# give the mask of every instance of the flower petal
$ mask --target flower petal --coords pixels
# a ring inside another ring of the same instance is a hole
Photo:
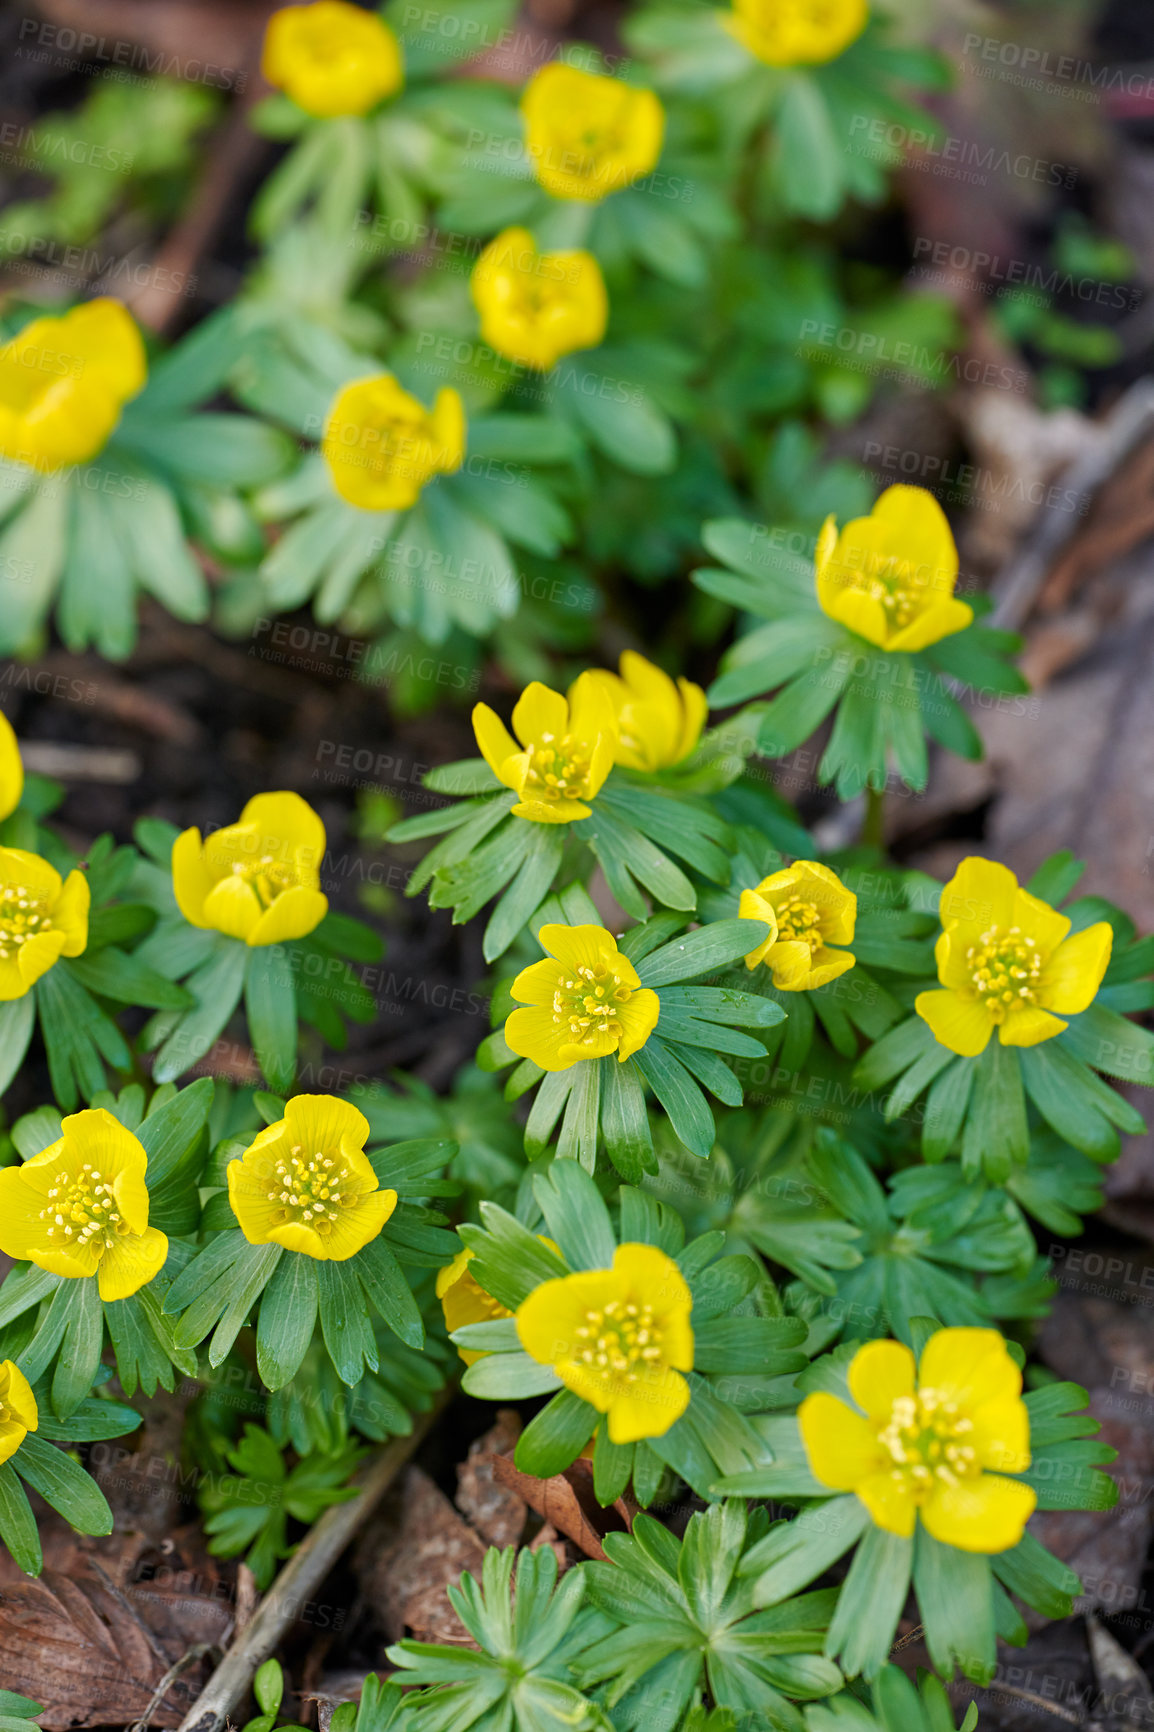
[[[1034,1490],[1020,1481],[1006,1478],[998,1474],[983,1473],[978,1479],[962,1479],[950,1487],[938,1482],[922,1510],[922,1520],[928,1532],[939,1542],[971,1553],[992,1554],[1004,1552],[1018,1544],[1038,1499]]]
[[[871,1475],[861,1481],[853,1488],[876,1525],[886,1531],[905,1538],[912,1537],[916,1524],[917,1506],[911,1481],[904,1475],[888,1469]]]
[[[632,987],[641,986],[636,972],[626,958],[620,957],[613,937],[604,927],[592,924],[570,925],[559,924],[543,924],[538,933],[538,940],[544,950],[566,969],[573,971],[581,967],[589,967],[596,970],[611,962],[616,972],[624,965],[621,977],[623,983]]]
[[[621,1038],[617,1051],[618,1061],[623,1062],[639,1050],[646,1042],[656,1027],[660,1010],[659,995],[652,989],[644,988],[633,992],[629,1000],[618,1006],[618,1021],[621,1031]]]
[[[1040,995],[1047,1009],[1066,1015],[1078,1014],[1088,1008],[1100,986],[1112,953],[1113,931],[1107,922],[1098,922],[1061,943],[1043,969]]]
[[[1021,1048],[1034,1046],[1062,1032],[1069,1024],[1037,1006],[1022,1004],[1010,1009],[1005,1020],[998,1028],[999,1042],[1005,1046]]]
[[[756,889],[743,889],[739,900],[738,917],[742,919],[754,919],[764,921],[769,929],[762,943],[744,958],[747,969],[752,970],[765,960],[769,951],[777,942],[778,925],[776,911],[770,901]]]
[[[563,972],[558,963],[549,956],[522,970],[515,978],[510,989],[513,998],[523,1004],[542,1009],[551,1009]]]
[[[516,1312],[517,1332],[523,1349],[541,1364],[552,1365],[573,1355],[579,1340],[577,1330],[584,1326],[589,1310],[603,1310],[607,1303],[624,1295],[624,1284],[614,1270],[604,1269],[576,1273],[542,1282],[526,1298]]]
[[[16,735],[6,716],[0,711],[0,819],[8,816],[18,806],[22,796],[24,781],[23,767]]]
[[[66,939],[64,933],[54,930],[37,933],[21,945],[16,959],[20,975],[26,987],[30,987],[54,966],[64,950]]]
[[[900,1398],[912,1396],[915,1390],[916,1370],[914,1356],[910,1349],[900,1342],[884,1339],[870,1342],[859,1350],[850,1363],[847,1379],[851,1395],[874,1424],[888,1424],[894,1402]]]
[[[890,639],[887,647],[894,653],[915,653],[949,636],[966,629],[972,624],[974,616],[972,607],[960,600],[950,596],[926,608]]]
[[[168,1252],[168,1240],[164,1233],[150,1225],[141,1234],[131,1233],[119,1238],[100,1255],[97,1272],[99,1296],[106,1303],[129,1297],[152,1280],[164,1265]]]
[[[976,998],[965,998],[950,990],[933,990],[919,993],[915,1000],[915,1010],[928,1025],[939,1043],[960,1056],[975,1057],[985,1051],[994,1027],[988,1012]]]
[[[355,1255],[378,1236],[395,1209],[397,1201],[396,1190],[377,1190],[349,1206],[341,1208],[327,1233],[322,1232],[318,1236],[323,1247],[322,1258],[331,1261],[344,1261]]]
[[[199,928],[207,928],[208,924],[204,917],[204,903],[214,884],[204,864],[202,840],[199,829],[194,827],[185,830],[173,844],[171,863],[174,894],[181,912],[189,923]]]
[[[563,696],[537,681],[533,681],[525,688],[514,709],[512,717],[513,730],[521,744],[528,748],[544,741],[549,742],[563,738],[569,731],[569,705]]]
[[[74,869],[68,876],[52,909],[52,927],[64,935],[62,954],[71,957],[82,955],[87,946],[89,913],[91,898],[90,886],[86,874]]]
[[[1022,1386],[1021,1371],[1007,1349],[1004,1339],[997,1330],[977,1327],[949,1327],[935,1331],[929,1338],[921,1354],[918,1370],[919,1384],[933,1388],[966,1412],[985,1403],[1019,1396]]]
[[[505,1022],[504,1037],[509,1048],[521,1057],[530,1059],[544,1071],[561,1071],[569,1069],[576,1060],[571,1054],[572,1043],[567,1022],[555,1023],[552,1011],[535,1006],[514,1010]],[[612,1050],[612,1044],[606,1050]]]
[[[686,1379],[673,1369],[657,1374],[643,1375],[627,1394],[615,1393],[608,1410],[608,1434],[611,1444],[622,1445],[664,1435],[684,1413],[690,1402],[690,1387]],[[562,1372],[563,1381],[571,1388],[575,1387]]]
[[[302,864],[318,875],[324,857],[326,838],[323,821],[302,797],[291,790],[258,794],[247,802],[241,814],[240,826],[256,830],[256,857],[270,855],[278,859],[291,859],[299,868]]]
[[[974,940],[992,926],[1009,926],[1013,924],[1018,885],[1014,872],[1000,863],[976,856],[969,856],[960,863],[954,875],[943,889],[939,904],[939,914],[943,927],[957,927],[960,931],[973,934]]]
[[[335,1096],[324,1094],[299,1094],[290,1098],[286,1104],[284,1121],[293,1142],[298,1142],[311,1153],[336,1151],[347,1138],[356,1149],[363,1149],[370,1135],[370,1125],[365,1116],[352,1104]]]
[[[484,759],[499,780],[511,788],[519,789],[521,777],[508,771],[508,762],[519,755],[520,748],[496,713],[486,704],[478,703],[472,711],[472,723],[478,747]]]
[[[828,1392],[821,1391],[806,1396],[798,1411],[798,1424],[811,1471],[818,1480],[835,1490],[855,1490],[864,1479],[879,1471],[885,1457],[873,1426],[845,1403]]]
[[[260,913],[246,940],[250,948],[290,942],[308,936],[321,923],[328,911],[328,898],[320,891],[300,885],[290,887],[275,897],[271,905]]]
[[[6,1360],[0,1370],[7,1375],[0,1385],[0,1397],[21,1426],[26,1430],[35,1432],[38,1428],[38,1407],[29,1382],[17,1364],[11,1360]]]

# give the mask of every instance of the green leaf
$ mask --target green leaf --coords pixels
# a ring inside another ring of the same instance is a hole
[[[836,214],[843,196],[844,168],[844,145],[839,137],[817,77],[792,69],[784,81],[776,117],[774,161],[776,185],[787,207],[808,218],[827,219]]]
[[[871,1522],[866,1509],[855,1496],[844,1496],[824,1500],[807,1508],[796,1519],[771,1530],[770,1534],[747,1552],[740,1569],[742,1575],[757,1574],[753,1600],[762,1607],[776,1604],[805,1587],[850,1549]]]
[[[695,976],[713,973],[756,949],[769,935],[765,923],[757,920],[735,919],[714,922],[673,941],[643,958],[636,969],[643,986],[658,987],[686,980]]]
[[[297,1028],[296,982],[288,947],[279,944],[259,946],[249,950],[244,978],[245,1006],[250,1035],[258,1061],[270,1088],[286,1093],[293,1088],[296,1070]]]
[[[305,1255],[290,1255],[280,1259],[262,1298],[256,1334],[257,1368],[266,1388],[278,1390],[296,1374],[311,1341],[318,1307],[318,1288],[314,1261]]]
[[[838,1660],[846,1674],[875,1678],[885,1665],[908,1592],[914,1554],[914,1542],[871,1525],[864,1532],[838,1596],[837,1609],[829,1630],[825,1652]]]
[[[529,1423],[518,1442],[514,1457],[515,1463],[520,1470],[540,1478],[548,1478],[571,1465],[591,1438],[599,1422],[599,1416],[593,1407],[569,1390],[564,1388]]]
[[[236,1007],[243,987],[250,950],[237,940],[221,940],[221,946],[187,979],[186,986],[197,1001],[196,1008],[182,1015],[162,1045],[153,1064],[153,1077],[156,1082],[174,1081],[201,1058],[223,1030]]]
[[[918,1604],[925,1626],[926,1640],[933,1666],[946,1680],[953,1676],[955,1661],[966,1677],[987,1683],[996,1669],[996,1647],[989,1557],[940,1544],[919,1522],[915,1537],[914,1583]]]
[[[607,1269],[612,1266],[617,1244],[608,1210],[594,1181],[575,1161],[557,1160],[547,1174],[536,1176],[533,1181],[534,1196],[544,1216],[548,1235],[557,1243],[572,1271]]]
[[[461,1386],[470,1394],[483,1399],[500,1400],[518,1400],[554,1392],[561,1387],[560,1380],[549,1366],[543,1365],[524,1352],[487,1352],[466,1369]]]
[[[624,1178],[636,1183],[645,1173],[657,1170],[641,1078],[632,1060],[621,1063],[612,1059],[603,1065],[601,1119],[601,1128],[609,1158]]]
[[[665,1110],[675,1133],[692,1153],[703,1159],[708,1158],[717,1135],[712,1112],[693,1077],[681,1061],[653,1034],[646,1043],[634,1056],[633,1061]]]
[[[316,1264],[321,1328],[326,1347],[340,1380],[351,1387],[359,1382],[366,1364],[372,1371],[378,1369],[379,1361],[360,1281],[355,1270],[347,1263],[329,1261]]]
[[[150,1189],[164,1184],[180,1173],[207,1122],[214,1096],[214,1085],[211,1078],[198,1079],[146,1115],[135,1132],[148,1157],[147,1177]]]
[[[384,1320],[397,1336],[410,1347],[419,1351],[424,1347],[424,1329],[419,1309],[411,1289],[396,1258],[383,1237],[367,1244],[355,1259],[355,1269],[366,1294]]]
[[[35,1021],[36,999],[34,993],[28,992],[21,997],[0,1004],[0,1095],[6,1090],[22,1065],[30,1042]]]
[[[38,1576],[42,1567],[42,1555],[36,1522],[26,1495],[9,1461],[0,1465],[0,1536],[20,1569],[30,1576]]]
[[[619,379],[604,379],[569,359],[555,368],[559,398],[596,445],[615,462],[628,471],[647,476],[668,474],[677,462],[677,439],[671,422],[641,387]]]
[[[975,1064],[974,1086],[962,1144],[962,1168],[967,1177],[983,1172],[992,1183],[1003,1183],[1015,1166],[1024,1165],[1029,1154],[1029,1135],[1018,1049],[1004,1046],[994,1037]]]
[[[28,1434],[14,1459],[18,1473],[30,1485],[79,1532],[95,1535],[111,1534],[114,1522],[107,1501],[94,1480],[69,1455],[33,1434]]]

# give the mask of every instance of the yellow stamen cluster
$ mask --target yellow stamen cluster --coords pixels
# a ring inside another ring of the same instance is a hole
[[[267,854],[255,861],[233,861],[232,873],[251,884],[263,906],[268,907],[284,891],[302,882],[301,877],[291,864],[277,860],[275,856]]]
[[[345,1162],[319,1151],[309,1157],[304,1153],[300,1144],[295,1144],[288,1159],[282,1156],[275,1159],[273,1185],[268,1194],[268,1201],[281,1204],[281,1222],[293,1221],[309,1226],[322,1235],[330,1234],[342,1200],[342,1188],[350,1179]]]
[[[547,801],[582,800],[593,797],[587,791],[590,762],[589,748],[582,743],[573,743],[567,734],[558,741],[554,734],[542,734],[540,746],[533,747],[522,793],[522,799],[541,799]]]
[[[907,562],[891,558],[869,570],[866,591],[883,606],[891,629],[900,629],[909,625],[926,599],[908,580],[909,568]]]
[[[629,1002],[630,989],[621,985],[616,975],[604,965],[596,969],[586,964],[577,966],[574,977],[562,975],[553,996],[553,1021],[559,1025],[566,1021],[572,1041],[591,1045],[594,1037],[621,1033],[616,1004]]]
[[[51,929],[51,921],[46,900],[36,897],[23,887],[13,886],[0,893],[0,960],[6,961],[18,954],[20,948],[29,938]]]
[[[933,1388],[922,1388],[913,1396],[901,1396],[894,1401],[890,1422],[878,1435],[894,1464],[892,1475],[896,1481],[910,1480],[915,1493],[929,1494],[937,1480],[950,1487],[962,1479],[976,1477],[982,1471],[972,1444],[962,1441],[974,1429],[972,1420],[960,1414],[956,1403],[945,1399]]]
[[[573,1354],[576,1361],[598,1371],[612,1373],[631,1384],[661,1362],[660,1331],[654,1321],[653,1309],[649,1304],[612,1300],[601,1310],[590,1310],[586,1315],[586,1322],[575,1331],[583,1345]]]
[[[967,948],[966,959],[973,985],[995,1024],[1001,1024],[1015,1003],[1036,1004],[1043,963],[1035,938],[1022,935],[1020,927],[1015,925],[1005,929],[995,926],[982,933],[978,943]]]
[[[819,927],[820,911],[816,903],[795,895],[785,899],[776,909],[779,943],[800,941],[808,944],[812,954],[821,947],[822,937]]]
[[[112,1185],[90,1164],[85,1164],[81,1172],[71,1179],[62,1179],[47,1192],[47,1207],[40,1211],[40,1219],[52,1221],[46,1232],[49,1239],[61,1239],[78,1247],[85,1247],[95,1238],[106,1250],[113,1245],[117,1236],[129,1231],[116,1206]]]

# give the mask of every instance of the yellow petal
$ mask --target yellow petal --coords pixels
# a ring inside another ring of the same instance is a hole
[[[1012,924],[1019,926],[1023,934],[1034,938],[1044,961],[1059,947],[1070,931],[1071,923],[1070,919],[1019,886],[1014,899]]]
[[[516,976],[510,989],[511,996],[520,1003],[543,1009],[552,1007],[553,999],[561,978],[561,971],[556,962],[548,957],[541,961],[530,965]]]
[[[53,905],[60,894],[62,885],[61,875],[47,861],[37,854],[21,849],[0,847],[0,887],[26,888]]]
[[[247,801],[240,818],[240,825],[256,829],[256,856],[270,855],[278,859],[291,859],[297,867],[319,874],[325,851],[326,837],[322,820],[301,796],[291,791],[278,791],[258,795]]]
[[[30,1385],[24,1374],[13,1360],[5,1360],[0,1368],[0,1398],[19,1424],[27,1431],[35,1432],[38,1428],[38,1407]]]
[[[99,297],[72,310],[66,317],[68,343],[83,360],[86,379],[99,374],[120,404],[134,397],[144,388],[147,377],[147,356],[138,326],[123,304],[110,297]]]
[[[917,1506],[911,1482],[905,1475],[887,1469],[875,1473],[862,1480],[853,1488],[876,1525],[886,1531],[904,1538],[912,1537],[916,1524]]]
[[[322,1260],[344,1261],[355,1255],[378,1236],[395,1209],[397,1201],[396,1190],[377,1190],[350,1206],[341,1208],[329,1231],[318,1235],[323,1249]]]
[[[239,875],[220,879],[213,887],[205,901],[204,912],[206,923],[214,929],[228,936],[247,942],[255,931],[262,912],[260,903],[251,885]]]
[[[52,926],[64,935],[62,954],[71,958],[82,954],[87,947],[89,914],[91,895],[88,879],[83,872],[74,869],[69,874],[52,909]]]
[[[593,742],[605,737],[615,739],[617,722],[612,699],[604,682],[596,677],[592,669],[578,676],[569,689],[569,729],[574,738],[587,742]]]
[[[247,936],[246,942],[253,948],[290,942],[308,936],[321,923],[328,911],[328,897],[316,890],[299,885],[288,888],[275,897],[271,905],[262,911]]]
[[[634,991],[629,1000],[618,1007],[618,1022],[622,1031],[621,1039],[617,1051],[618,1061],[623,1062],[644,1046],[657,1024],[660,1008],[658,993],[650,989]]]
[[[436,446],[436,462],[440,473],[451,474],[459,470],[464,460],[466,439],[466,421],[462,398],[455,389],[448,387],[438,391],[432,413],[432,428]]]
[[[798,1411],[799,1428],[811,1472],[822,1483],[836,1490],[855,1490],[865,1478],[878,1471],[885,1458],[873,1427],[859,1414],[833,1395],[823,1391],[806,1396]]]
[[[568,1070],[577,1059],[571,1055],[572,1044],[567,1022],[554,1023],[552,1011],[537,1007],[514,1010],[505,1022],[504,1037],[509,1048],[521,1057],[530,1059],[547,1072]],[[605,1053],[614,1049],[612,1042],[605,1047]],[[589,1056],[600,1056],[591,1052]]]
[[[972,607],[953,597],[938,602],[922,611],[906,626],[891,636],[887,647],[894,653],[915,653],[953,634],[969,627],[974,617]]]
[[[948,1327],[937,1331],[930,1336],[922,1352],[918,1369],[919,1384],[941,1391],[964,1411],[989,1401],[1019,1395],[1022,1387],[1021,1371],[1007,1349],[1004,1338],[997,1330],[977,1327]]]
[[[768,929],[767,934],[761,944],[743,958],[747,969],[752,970],[765,960],[772,947],[777,943],[778,924],[775,908],[758,890],[744,889],[741,893],[738,912],[739,918],[764,921]]]
[[[838,566],[831,564],[826,566],[817,583],[819,604],[825,614],[868,642],[880,648],[886,648],[888,636],[888,623],[884,608],[879,600],[854,587]]]
[[[0,1421],[0,1465],[12,1458],[22,1445],[27,1434],[27,1428],[11,1420]]]
[[[1020,1004],[1010,1008],[1005,1020],[998,1028],[999,1042],[1005,1046],[1024,1048],[1036,1045],[1062,1032],[1068,1025],[1065,1021],[1036,1006]]]
[[[512,814],[529,821],[554,824],[571,823],[590,816],[591,808],[582,802],[574,800],[558,800],[550,802],[529,799],[520,801],[511,808]]]
[[[632,1393],[615,1395],[608,1409],[608,1433],[610,1442],[617,1446],[664,1435],[681,1416],[689,1405],[690,1389],[687,1380],[674,1370],[641,1376]]]
[[[791,940],[780,940],[774,943],[766,955],[766,962],[772,972],[774,986],[780,990],[803,990],[807,988],[811,962],[810,946],[803,939]]]
[[[962,861],[950,881],[944,886],[939,905],[939,914],[943,927],[956,927],[979,938],[981,933],[994,926],[1013,925],[1018,886],[1016,875],[1001,863],[971,855]]]
[[[19,950],[16,959],[20,975],[27,990],[54,965],[64,950],[66,940],[64,933],[54,930],[39,933],[26,940]]]
[[[569,732],[569,706],[564,697],[536,680],[525,688],[514,709],[512,719],[513,731],[525,747],[562,739]]]
[[[171,863],[174,894],[181,912],[192,925],[204,929],[210,925],[204,916],[204,904],[214,884],[204,864],[201,833],[195,826],[184,831],[173,844]]]
[[[851,1361],[847,1376],[850,1391],[855,1401],[875,1424],[888,1424],[894,1402],[899,1398],[912,1396],[915,1388],[916,1369],[913,1353],[902,1343],[890,1340],[876,1340],[862,1347]]]
[[[572,1356],[579,1344],[578,1329],[584,1326],[590,1310],[601,1310],[613,1299],[623,1296],[625,1286],[612,1269],[580,1272],[542,1282],[526,1298],[515,1313],[518,1337],[525,1352],[542,1364],[553,1365]]]
[[[111,1302],[129,1297],[153,1279],[163,1267],[168,1253],[168,1241],[164,1233],[153,1227],[146,1227],[142,1234],[131,1233],[119,1239],[101,1253],[97,1271],[99,1295],[102,1301]]]
[[[347,1141],[352,1148],[363,1149],[370,1133],[370,1123],[357,1108],[345,1100],[326,1094],[297,1094],[286,1102],[285,1121],[292,1142],[299,1142],[312,1153],[329,1152],[339,1149]]]
[[[1114,931],[1107,922],[1099,922],[1061,943],[1044,967],[1041,984],[1041,999],[1048,1009],[1066,1015],[1077,1014],[1085,1010],[1096,996],[1111,956]]]
[[[975,998],[965,998],[950,990],[933,990],[919,993],[915,1000],[915,1010],[928,1025],[939,1043],[960,1056],[978,1057],[987,1047],[994,1026],[988,1012]]]
[[[618,1246],[614,1256],[613,1274],[627,1291],[630,1298],[653,1305],[655,1317],[662,1320],[683,1313],[687,1316],[692,1303],[691,1289],[675,1260],[657,1247],[637,1242],[626,1242]],[[681,1369],[691,1369],[692,1359],[685,1365],[674,1359]]]
[[[971,1553],[994,1554],[1011,1549],[1021,1540],[1026,1524],[1036,1505],[1036,1493],[1023,1482],[984,1472],[979,1478],[962,1480],[951,1487],[936,1481],[932,1494],[922,1509],[922,1520],[928,1532],[939,1542]]]
[[[812,955],[806,972],[802,976],[793,975],[788,986],[775,980],[780,990],[814,990],[839,977],[855,966],[855,958],[850,952],[830,949],[823,946]]]
[[[6,716],[0,711],[0,820],[8,816],[19,804],[23,790],[23,767],[16,736]]]
[[[572,971],[584,966],[597,970],[609,964],[622,984],[633,988],[640,987],[640,981],[632,964],[618,950],[612,935],[603,927],[591,924],[567,925],[558,923],[542,925],[538,935],[541,946],[565,968]]]
[[[473,709],[472,722],[477,743],[483,757],[498,779],[510,787],[518,790],[521,777],[511,775],[507,768],[509,760],[518,756],[518,745],[494,711],[487,704],[479,703]]]

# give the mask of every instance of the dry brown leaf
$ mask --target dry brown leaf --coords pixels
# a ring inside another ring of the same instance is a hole
[[[519,1472],[509,1456],[494,1456],[491,1461],[494,1478],[511,1489],[546,1521],[568,1537],[589,1557],[604,1562],[606,1557],[602,1542],[608,1531],[625,1531],[631,1524],[632,1512],[622,1499],[609,1509],[599,1507],[594,1494],[592,1464],[581,1457],[561,1474],[542,1479]]]
[[[389,1642],[409,1635],[419,1640],[466,1645],[472,1640],[452,1609],[445,1591],[466,1569],[479,1578],[485,1551],[484,1543],[426,1473],[412,1465],[382,1505],[361,1542],[354,1562],[365,1594]]]
[[[458,1466],[457,1506],[487,1543],[502,1548],[520,1543],[525,1525],[526,1504],[514,1489],[496,1479],[493,1472],[493,1458],[511,1452],[521,1432],[521,1420],[515,1409],[499,1409],[495,1426],[470,1445],[467,1461]]]

